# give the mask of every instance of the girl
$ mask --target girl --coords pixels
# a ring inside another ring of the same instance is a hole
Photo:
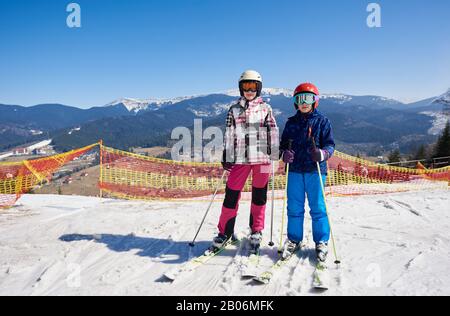
[[[262,88],[262,78],[258,72],[250,70],[242,74],[239,81],[239,86],[241,97],[229,110],[226,121],[225,146],[222,164],[225,170],[230,172],[226,188],[226,193],[218,226],[219,232],[218,236],[214,238],[212,246],[213,251],[222,247],[230,238],[234,238],[234,228],[242,190],[250,174],[253,174],[251,211],[249,225],[251,229],[250,244],[251,253],[258,253],[262,237],[262,232],[264,228],[268,183],[271,171],[271,161],[277,161],[279,156],[279,135],[277,125],[270,105],[264,102],[261,96]]]

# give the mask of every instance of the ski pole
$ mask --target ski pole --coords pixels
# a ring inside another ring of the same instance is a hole
[[[195,242],[201,229],[210,210],[212,206],[218,191],[224,179],[227,172],[226,170],[225,170],[222,175],[221,179],[217,185],[214,193],[210,203],[206,211],[201,223],[195,236],[192,242],[190,243],[189,244],[190,247],[194,247],[195,246]]]
[[[287,201],[288,186],[289,168],[290,164],[288,162],[286,165],[286,184],[283,203],[282,217],[281,228],[280,241],[278,253],[282,253],[283,233],[284,229],[285,213]],[[293,141],[294,140],[290,139],[288,141],[288,150],[292,150],[292,145]]]
[[[271,211],[271,235],[270,239],[269,246],[272,247],[274,246],[273,237],[273,233],[274,215],[274,208],[275,190],[275,163],[276,162],[272,161],[272,192]]]
[[[333,262],[337,265],[339,265],[341,262],[338,258],[334,236],[331,223],[331,219],[329,215],[328,210],[325,193],[324,182],[323,184],[322,174],[320,168],[319,162],[316,162],[319,176],[320,181],[321,185],[321,189],[324,202],[325,206],[325,209],[328,221],[330,228],[330,234],[332,239],[334,255],[335,257],[335,262]]]
[[[335,256],[335,261],[334,263],[338,266],[341,262],[338,258],[333,230],[332,229],[331,219],[329,215],[325,192],[325,187],[323,182],[322,175],[319,162],[316,162],[317,169],[321,186],[322,196],[324,201],[326,214],[330,228],[330,235],[332,240],[334,256]],[[312,132],[310,126],[309,131],[309,137],[312,141],[313,145],[313,148],[315,149],[317,148],[316,146],[315,139],[311,137]]]

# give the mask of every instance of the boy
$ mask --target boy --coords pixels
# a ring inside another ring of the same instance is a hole
[[[305,195],[307,196],[311,211],[313,236],[316,247],[317,258],[322,262],[326,260],[330,235],[330,228],[317,167],[319,162],[324,185],[326,183],[327,167],[326,161],[334,154],[335,144],[332,129],[330,122],[324,115],[317,110],[319,103],[319,89],[311,83],[303,83],[296,88],[294,94],[294,102],[297,114],[289,119],[283,132],[280,149],[283,153],[283,161],[290,164],[288,195],[288,237],[283,248],[283,258],[289,258],[298,248],[303,239],[303,234]],[[288,143],[292,143],[292,149],[288,148]]]

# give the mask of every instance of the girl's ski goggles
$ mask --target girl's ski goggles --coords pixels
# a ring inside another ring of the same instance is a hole
[[[257,92],[258,90],[258,86],[257,82],[244,82],[241,84],[242,86],[243,91],[250,91]]]
[[[320,97],[312,93],[301,93],[294,96],[294,101],[296,105],[306,104],[311,105],[312,105],[318,101]]]

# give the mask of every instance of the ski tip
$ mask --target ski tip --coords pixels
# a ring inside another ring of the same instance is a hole
[[[257,274],[255,273],[247,272],[245,272],[241,274],[241,278],[246,279],[252,279],[257,278]]]
[[[170,274],[167,273],[162,276],[164,277],[168,280],[172,282],[175,281],[175,276],[174,276]]]
[[[269,284],[269,280],[267,279],[262,278],[258,277],[254,277],[253,280],[254,282],[258,284],[265,285]]]
[[[315,285],[314,288],[315,290],[320,291],[326,291],[330,288],[329,287],[322,285]]]

